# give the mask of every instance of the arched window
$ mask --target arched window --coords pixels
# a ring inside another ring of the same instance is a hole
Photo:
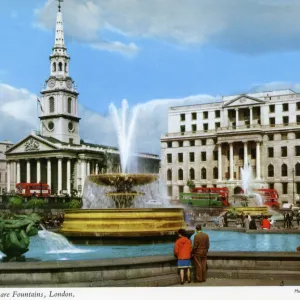
[[[68,113],[72,113],[72,98],[68,98]]]
[[[56,65],[55,61],[52,65],[52,71],[55,72],[56,72]]]
[[[195,171],[192,167],[189,172],[189,174],[190,180],[194,180],[195,178]]]
[[[281,167],[281,176],[288,176],[288,168],[286,164],[283,164]]]
[[[273,165],[269,165],[268,168],[268,177],[274,177],[274,166]]]
[[[50,113],[54,113],[55,109],[55,104],[54,99],[55,98],[51,97],[49,99],[49,111]]]
[[[167,171],[167,180],[170,181],[172,180],[172,171],[173,170],[169,169]]]
[[[65,72],[68,72],[67,65],[67,63],[65,63]]]
[[[62,62],[59,62],[59,71],[62,71],[63,67]]]
[[[218,169],[219,168],[215,167],[213,169],[213,177],[214,179],[218,179]]]
[[[178,180],[183,180],[183,171],[184,170],[180,169],[178,171]]]
[[[295,174],[296,176],[300,176],[300,163],[297,163],[295,166]]]
[[[201,179],[206,179],[206,169],[203,167],[201,170]]]

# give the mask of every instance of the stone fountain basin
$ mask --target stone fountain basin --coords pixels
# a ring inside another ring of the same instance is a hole
[[[158,176],[154,174],[137,174],[115,173],[105,173],[107,174],[103,174],[89,175],[88,178],[89,180],[99,185],[103,185],[112,186],[120,182],[130,182],[131,185],[136,186],[148,184],[153,182],[157,180]]]
[[[86,209],[66,211],[63,224],[60,233],[67,237],[97,237],[101,238],[108,237],[140,237],[142,240],[144,237],[157,236],[175,236],[179,228],[187,228],[184,219],[184,212],[182,208],[126,208],[124,209]]]

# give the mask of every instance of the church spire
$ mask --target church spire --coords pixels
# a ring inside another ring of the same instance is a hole
[[[63,23],[61,9],[61,2],[63,2],[63,0],[57,0],[58,2],[58,8],[56,24],[55,39],[54,49],[59,48],[57,49],[65,50],[66,48],[64,42],[64,36]]]

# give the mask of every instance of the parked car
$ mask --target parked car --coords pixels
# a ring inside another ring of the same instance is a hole
[[[283,209],[290,209],[294,211],[298,211],[300,208],[300,207],[297,206],[291,203],[283,203],[282,208]]]

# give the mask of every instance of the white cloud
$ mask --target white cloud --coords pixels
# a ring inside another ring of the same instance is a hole
[[[63,11],[67,34],[77,40],[91,44],[104,43],[102,36],[104,32],[110,32],[129,39],[128,44],[132,43],[134,38],[157,38],[181,44],[211,44],[217,47],[250,54],[260,52],[272,51],[293,50],[300,48],[300,25],[299,21],[300,2],[295,0],[184,0],[153,0],[149,1],[133,0],[73,0],[64,2]],[[48,0],[43,8],[37,11],[37,25],[53,30],[55,23],[55,14],[57,7],[53,0]],[[99,47],[103,49],[111,50],[109,41],[107,47]],[[125,49],[135,51],[135,47]]]

